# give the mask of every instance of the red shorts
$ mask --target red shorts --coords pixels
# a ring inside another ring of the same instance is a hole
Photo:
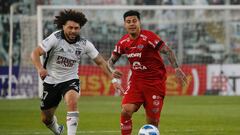
[[[152,80],[144,81],[135,80],[133,81],[129,81],[128,87],[127,88],[124,94],[123,101],[122,99],[122,104],[129,104],[127,103],[134,104],[139,104],[144,106],[146,113],[147,116],[153,119],[158,120],[159,120],[161,111],[162,110],[163,102],[165,94],[166,88],[166,83],[165,81],[157,80]]]

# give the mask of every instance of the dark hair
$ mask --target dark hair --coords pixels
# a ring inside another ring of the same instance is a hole
[[[81,29],[85,24],[87,21],[86,17],[85,16],[82,12],[80,12],[73,10],[69,9],[71,10],[65,10],[60,12],[59,16],[55,16],[54,23],[54,24],[58,25],[56,26],[58,29],[62,29],[63,25],[65,25],[67,21],[69,21],[70,20],[75,22],[79,24]]]
[[[134,10],[130,10],[126,12],[125,12],[123,16],[123,17],[125,21],[126,17],[131,16],[137,16],[137,17],[140,21],[140,13],[138,11]]]

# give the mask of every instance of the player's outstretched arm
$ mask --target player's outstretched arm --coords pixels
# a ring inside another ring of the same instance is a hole
[[[104,59],[99,53],[97,57],[93,59],[95,63],[99,66],[108,77],[112,79],[112,74],[108,67],[107,63]]]
[[[108,64],[100,54],[94,59],[94,62],[99,66],[101,67],[105,74],[106,74],[110,77],[108,78],[121,78],[122,74],[121,72],[114,69],[110,68]]]
[[[123,88],[122,88],[120,79],[118,78],[121,78],[122,74],[122,73],[116,70],[110,69],[107,63],[100,54],[94,59],[94,60],[96,64],[100,66],[107,75],[112,79],[112,83],[115,89],[119,91],[122,91],[123,93]],[[113,74],[118,74],[117,77]]]
[[[187,79],[185,74],[181,69],[179,66],[175,55],[171,48],[170,48],[166,45],[165,45],[161,48],[160,53],[166,54],[164,55],[167,55],[167,57],[172,66],[175,70],[177,78],[179,78],[183,83],[184,84],[188,83],[187,82]]]

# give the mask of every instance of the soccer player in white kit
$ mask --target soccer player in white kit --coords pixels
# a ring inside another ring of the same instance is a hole
[[[83,54],[87,54],[111,79],[113,75],[116,78],[120,78],[122,74],[118,70],[110,71],[107,65],[107,63],[99,53],[91,42],[87,40],[80,37],[80,30],[85,24],[87,20],[84,14],[80,12],[73,10],[65,10],[60,12],[59,16],[55,16],[54,22],[59,30],[54,32],[48,37],[41,42],[39,46],[34,49],[31,55],[31,58],[40,76],[43,81],[43,93],[41,99],[41,118],[43,123],[56,135],[62,134],[64,127],[58,124],[56,116],[54,114],[57,107],[63,97],[66,103],[67,109],[67,116],[66,120],[67,128],[67,135],[76,135],[77,128],[78,124],[79,113],[77,107],[77,102],[79,98],[80,94],[80,88],[78,72],[78,68],[80,60]],[[44,64],[40,63],[40,56],[46,54],[46,58]],[[115,82],[114,87],[117,89],[121,87],[121,85]]]

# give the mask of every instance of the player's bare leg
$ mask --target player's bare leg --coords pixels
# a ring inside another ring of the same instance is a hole
[[[51,108],[47,110],[42,110],[41,115],[41,119],[44,124],[52,131],[53,131],[55,135],[60,135],[63,131],[63,126],[61,126],[57,123],[57,119],[55,115],[54,114],[54,113],[56,109],[56,107],[52,107],[54,108]]]
[[[120,123],[121,125],[121,134],[124,135],[131,135],[132,129],[132,119],[131,119],[134,112],[135,112],[139,109],[140,105],[132,104],[123,104],[122,107]]]
[[[74,90],[69,90],[65,95],[64,97],[67,107],[67,135],[76,135],[78,123],[79,115],[79,113],[77,109],[77,104],[79,97],[79,93],[78,93]]]

